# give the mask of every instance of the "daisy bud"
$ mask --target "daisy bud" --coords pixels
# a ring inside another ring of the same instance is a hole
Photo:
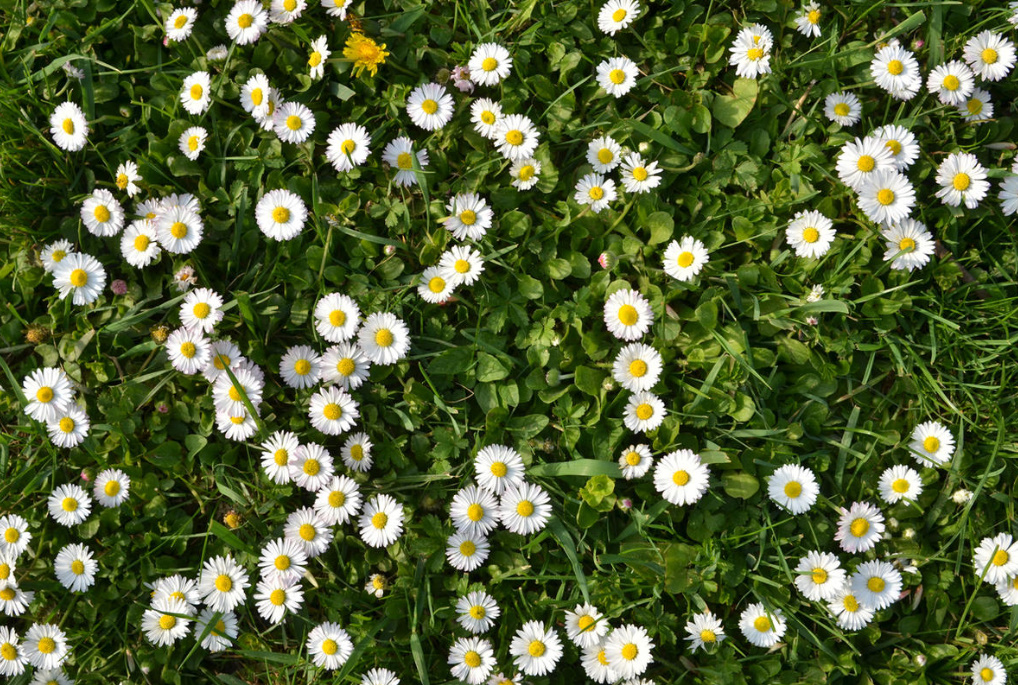
[[[88,482],[92,479],[91,478],[87,472],[88,471],[82,470],[80,474],[80,478],[85,481]]]
[[[620,508],[624,510],[628,510],[632,508],[633,504],[632,500],[629,498],[624,498],[619,501]]]
[[[981,646],[985,646],[987,644],[988,640],[986,633],[980,630],[976,630],[973,635],[975,642]]]
[[[969,501],[972,497],[972,493],[966,489],[959,489],[953,493],[952,500],[957,504],[963,504]]]
[[[815,326],[818,325],[818,318],[814,316],[808,316],[806,319],[806,323],[811,326]]]
[[[384,253],[388,256],[392,256],[396,251],[396,247],[390,244],[386,244],[384,248]]]
[[[550,369],[546,374],[545,379],[547,384],[551,387],[555,387],[559,385],[560,381],[560,374],[559,370],[555,369]]]
[[[162,42],[164,47],[168,47],[169,43],[169,39],[168,37],[164,37]]]
[[[49,338],[50,332],[46,327],[35,324],[30,324],[25,332],[25,338],[27,342],[36,345],[44,343]]]
[[[917,51],[923,47],[925,43],[922,39],[915,39],[912,44],[912,50]]]
[[[615,384],[611,378],[607,378],[603,381],[602,386],[604,390],[609,391],[614,390]]]
[[[910,540],[914,538],[915,534],[915,530],[912,528],[906,528],[902,533],[903,539]]]
[[[151,329],[151,338],[158,344],[163,344],[167,340],[169,333],[169,328],[166,326],[161,325],[155,326]]]
[[[162,414],[167,414],[169,411],[169,406],[165,402],[161,402],[156,405],[157,411]]]
[[[460,69],[457,66],[452,73],[447,69],[441,69],[437,72],[436,77],[436,82],[440,83],[449,80],[450,78],[457,79],[462,77],[455,76],[455,69]]]
[[[887,519],[887,527],[892,530],[897,530],[899,523],[896,518],[891,517]]]
[[[116,295],[125,295],[128,291],[126,280],[118,279],[111,282],[111,291]]]

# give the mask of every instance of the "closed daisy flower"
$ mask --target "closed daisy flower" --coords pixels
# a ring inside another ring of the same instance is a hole
[[[448,562],[453,568],[465,572],[473,571],[481,566],[488,557],[490,552],[490,546],[485,536],[475,533],[457,531],[447,539],[446,555]]]
[[[203,234],[203,223],[199,215],[190,208],[182,206],[174,206],[159,216],[156,225],[157,237],[163,249],[174,254],[186,254],[191,252],[200,244]]]
[[[165,23],[165,28],[168,39],[174,41],[182,41],[189,37],[192,33],[197,16],[197,10],[193,8],[176,8],[168,17]]]
[[[447,208],[451,215],[444,220],[445,227],[450,230],[455,238],[461,240],[480,240],[492,225],[493,221],[493,212],[486,201],[476,193],[457,194],[448,204]]]
[[[596,173],[591,173],[583,176],[576,184],[574,196],[575,201],[581,205],[588,205],[595,214],[608,207],[609,203],[617,199],[617,194],[614,181]]]
[[[47,502],[50,516],[60,524],[69,527],[81,523],[87,519],[91,511],[91,498],[82,488],[74,484],[65,484],[56,488],[49,497]]]
[[[280,374],[287,386],[297,389],[311,388],[320,381],[320,370],[321,362],[320,355],[309,346],[300,345],[289,348],[280,360]]]
[[[499,517],[502,523],[509,531],[523,535],[530,535],[544,529],[552,513],[551,501],[544,489],[535,484],[522,483],[517,486],[507,488],[501,497],[499,505]]]
[[[975,155],[967,153],[952,153],[942,162],[937,171],[936,180],[941,187],[936,194],[947,205],[956,207],[963,203],[969,209],[975,209],[989,191],[989,184],[987,180],[987,171],[978,161]]]
[[[446,302],[453,293],[457,282],[446,268],[437,265],[425,269],[420,278],[418,285],[418,293],[426,302],[437,304]]]
[[[435,83],[430,83],[415,87],[408,97],[406,107],[407,113],[414,124],[428,131],[436,131],[445,126],[451,119],[454,112],[454,102],[452,97],[443,86]]]
[[[314,131],[316,122],[311,110],[303,104],[292,102],[288,102],[281,105],[274,114],[272,119],[273,129],[279,139],[286,143],[297,144],[305,142]]]
[[[652,453],[649,447],[645,445],[631,445],[627,449],[623,450],[618,462],[622,471],[623,477],[627,480],[631,480],[642,477],[648,472],[653,463]]]
[[[847,142],[842,146],[836,166],[839,179],[848,186],[858,192],[865,184],[868,179],[881,171],[895,170],[896,166],[892,151],[880,138],[874,137],[858,138],[851,142]]]
[[[830,94],[826,97],[824,112],[829,119],[843,126],[851,126],[861,121],[862,107],[858,97],[851,93],[839,92]]]
[[[486,632],[493,626],[500,613],[500,608],[494,599],[484,591],[475,591],[459,598],[456,604],[457,621],[464,629],[473,634],[478,634]]]
[[[842,588],[828,604],[828,608],[836,617],[838,627],[847,630],[856,631],[865,627],[874,618],[874,610],[870,607],[861,603],[853,592],[850,585],[846,583]]]
[[[665,418],[665,407],[663,401],[651,392],[641,391],[633,394],[629,399],[624,411],[624,423],[627,428],[634,432],[646,433],[659,427]]]
[[[1002,662],[997,658],[993,656],[983,654],[973,661],[970,669],[973,685],[1005,685],[1007,678],[1007,673]]]
[[[278,484],[285,484],[290,482],[290,478],[288,466],[290,457],[299,446],[297,435],[289,432],[277,431],[272,434],[267,441],[261,445],[262,455],[262,467],[269,479]]]
[[[683,236],[680,240],[669,243],[663,255],[663,269],[671,277],[684,282],[690,281],[698,275],[709,261],[709,254],[703,242],[690,236]]]
[[[28,530],[28,522],[20,516],[15,514],[9,514],[0,517],[0,553],[7,555],[16,559],[24,552],[33,536]]]
[[[605,174],[610,172],[616,168],[621,162],[621,147],[613,138],[606,136],[592,140],[588,145],[587,160],[591,165],[596,173],[601,174]]]
[[[307,217],[307,209],[304,202],[297,194],[285,189],[276,189],[264,194],[256,205],[255,216],[260,230],[268,237],[277,241],[291,240],[299,235],[303,228]]]
[[[958,106],[958,110],[967,122],[979,122],[986,121],[993,118],[994,110],[990,93],[980,88],[975,88],[972,93],[965,102]]]
[[[35,597],[35,593],[30,591],[26,592],[20,588],[11,580],[0,582],[0,614],[9,617],[16,617],[24,614]]]
[[[332,479],[334,468],[332,456],[323,446],[313,443],[300,445],[291,455],[288,465],[291,480],[298,486],[312,492],[316,492]]]
[[[211,103],[210,75],[206,72],[200,71],[192,74],[184,79],[180,95],[180,99],[186,111],[193,115],[200,115],[207,111]]]
[[[708,610],[702,613],[694,615],[690,621],[686,623],[685,629],[689,636],[685,640],[690,641],[690,648],[695,653],[699,648],[707,649],[708,645],[715,646],[727,637],[720,619]]]
[[[206,129],[199,126],[195,126],[187,129],[182,133],[178,141],[178,148],[190,161],[196,161],[205,147],[205,143],[208,136]]]
[[[24,411],[28,415],[35,420],[45,422],[54,421],[64,412],[72,406],[74,394],[70,381],[62,369],[54,367],[48,367],[35,370],[26,376],[23,382],[22,391],[28,401]]]
[[[331,54],[328,48],[328,44],[327,37],[323,35],[311,43],[308,64],[310,68],[309,76],[314,80],[321,79],[324,75],[324,64]]]
[[[508,51],[502,46],[495,43],[482,43],[475,48],[467,64],[471,80],[479,85],[486,86],[496,85],[502,80],[509,76],[512,67],[513,61]]]
[[[334,670],[339,668],[346,662],[353,650],[353,644],[348,634],[336,623],[326,622],[317,626],[309,633],[306,643],[306,651],[316,665],[327,670]]]
[[[911,502],[915,501],[923,490],[922,482],[918,473],[912,469],[902,465],[898,465],[885,470],[880,477],[878,487],[881,497],[890,504],[894,504],[900,501]]]
[[[995,536],[983,538],[974,553],[973,562],[976,574],[980,579],[992,584],[1002,583],[1018,575],[1018,542],[1014,541],[1011,535],[1006,533],[1000,533]]]
[[[254,598],[257,611],[262,618],[271,624],[280,623],[288,613],[293,614],[297,613],[303,604],[304,594],[298,578],[290,576],[283,577],[275,576],[263,578],[256,586]]]
[[[124,232],[121,238],[121,252],[127,262],[135,268],[143,268],[149,265],[160,253],[161,249],[156,237],[156,231],[151,222],[143,219],[131,223]]]
[[[370,154],[370,136],[368,132],[363,126],[353,123],[345,123],[333,130],[328,137],[328,146],[326,152],[326,157],[336,171],[340,173],[349,171],[365,162]]]
[[[101,189],[96,189],[91,196],[84,201],[80,211],[81,218],[89,232],[96,236],[105,237],[115,236],[124,226],[124,212],[120,204],[109,190]]]
[[[404,322],[391,313],[377,312],[369,315],[358,333],[358,343],[365,355],[373,364],[386,365],[391,365],[404,358],[409,351],[410,345],[409,332]]]
[[[204,604],[212,610],[222,612],[231,611],[244,602],[245,598],[245,590],[249,585],[248,578],[242,567],[235,562],[231,555],[215,557],[206,561],[198,581],[198,592]]]
[[[963,49],[963,58],[977,75],[985,81],[999,81],[1008,75],[1015,64],[1016,56],[1014,44],[1002,35],[989,31],[983,31],[968,40]]]
[[[333,383],[342,388],[350,390],[360,387],[367,378],[369,374],[371,363],[359,346],[351,342],[345,342],[327,349],[321,360],[323,382]]]
[[[472,484],[455,493],[450,508],[450,517],[456,529],[460,531],[483,536],[489,534],[499,523],[499,504],[493,493]]]
[[[231,9],[226,18],[225,23],[228,36],[239,45],[246,45],[257,41],[268,28],[268,14],[258,0],[239,0]]]
[[[317,493],[314,505],[315,512],[329,525],[342,525],[353,519],[361,508],[362,498],[356,482],[345,476],[334,476],[331,480],[325,483]]]
[[[930,92],[936,94],[942,104],[957,106],[963,104],[973,92],[975,86],[973,71],[962,62],[956,60],[938,66],[931,70],[927,80],[927,87]]]
[[[881,538],[885,528],[884,517],[878,508],[866,502],[853,502],[848,509],[842,509],[835,538],[840,544],[844,551],[852,554],[865,552],[873,548]]]
[[[652,652],[654,645],[644,627],[632,625],[622,625],[610,633],[605,640],[604,647],[609,666],[614,671],[622,678],[629,679],[640,676],[653,661]]]
[[[913,430],[908,448],[914,458],[923,466],[942,466],[948,463],[953,456],[955,445],[955,440],[949,429],[939,422],[929,421],[920,424]]]
[[[87,436],[90,426],[90,422],[86,413],[75,405],[70,405],[66,410],[58,414],[53,421],[47,422],[47,429],[51,442],[58,447],[71,448],[81,443]]]
[[[639,343],[630,343],[621,349],[613,365],[613,377],[624,389],[634,392],[649,390],[657,383],[662,369],[662,362],[660,354],[653,347]]]
[[[204,635],[200,642],[201,647],[213,653],[224,651],[231,647],[238,634],[237,616],[233,611],[222,613],[206,608],[199,615],[195,621],[195,635],[196,639]],[[215,614],[219,614],[218,619]]]
[[[357,330],[361,313],[359,308],[353,299],[344,294],[336,293],[329,293],[318,301],[314,310],[316,331],[326,340],[330,342],[342,342],[348,340],[354,336]]]
[[[480,98],[471,103],[471,121],[476,132],[482,136],[489,139],[494,139],[497,134],[498,123],[503,116],[502,110],[500,104],[493,100],[486,98]]]
[[[417,176],[414,169],[413,152],[413,141],[409,138],[402,136],[389,142],[383,150],[382,155],[382,161],[396,168],[397,172],[393,180],[396,185],[409,187],[418,183]],[[429,160],[427,150],[421,150],[416,153],[419,167],[423,170],[428,164]]]
[[[479,252],[468,246],[455,246],[441,255],[439,266],[448,274],[448,278],[455,286],[462,285],[472,285],[484,270],[484,261]]]
[[[909,130],[902,126],[892,124],[880,127],[874,130],[871,137],[879,139],[891,153],[895,168],[899,171],[906,171],[918,158],[920,149],[915,137]]]
[[[402,506],[393,498],[383,493],[368,500],[360,516],[359,525],[361,539],[369,546],[377,548],[386,547],[394,543],[402,534],[404,516]]]
[[[640,15],[641,11],[639,4],[634,0],[608,0],[601,8],[598,14],[598,26],[604,33],[614,36],[618,31],[627,28]]]
[[[11,677],[23,673],[28,662],[24,645],[19,644],[20,639],[14,629],[6,626],[0,626],[0,675]]]
[[[341,435],[351,429],[359,415],[358,404],[344,389],[331,386],[320,390],[312,396],[309,405],[308,416],[315,428],[328,435]]]
[[[796,30],[801,34],[808,37],[819,37],[821,33],[819,24],[821,17],[820,5],[817,2],[813,1],[804,5],[800,13],[795,20],[796,26]]]
[[[184,600],[168,598],[159,598],[153,601],[153,608],[145,611],[142,617],[141,625],[147,639],[153,644],[158,647],[168,646],[179,640],[188,634],[190,626],[192,611]]]
[[[525,675],[534,676],[541,676],[552,672],[563,653],[561,641],[554,629],[545,629],[542,623],[538,621],[527,621],[515,634],[510,644],[509,652],[514,658],[514,663]]]
[[[777,469],[770,478],[768,484],[768,494],[772,501],[796,515],[804,513],[810,510],[816,501],[819,491],[814,474],[811,470],[797,465],[786,465]]]
[[[565,615],[565,628],[568,639],[581,648],[587,648],[598,645],[607,634],[610,628],[607,621],[595,606],[589,604],[578,605],[571,611],[567,611]]]
[[[771,72],[770,59],[770,53],[773,43],[773,38],[770,30],[759,24],[755,24],[748,27],[741,29],[729,50],[731,54],[731,64],[735,65],[737,76],[754,79]]]
[[[616,98],[620,98],[631,90],[635,85],[639,70],[636,64],[629,57],[621,56],[607,59],[598,64],[596,71],[596,81],[609,94]]]
[[[83,592],[93,585],[95,581],[95,574],[98,568],[91,551],[84,545],[78,544],[71,544],[65,546],[58,552],[54,561],[54,569],[56,577],[61,584],[72,592]]]
[[[270,21],[280,24],[289,24],[301,16],[307,5],[306,0],[272,0],[270,7]]]
[[[58,290],[60,299],[65,299],[68,294],[72,295],[72,302],[76,305],[85,305],[94,302],[102,292],[106,282],[106,271],[100,262],[90,255],[82,253],[70,253],[62,260],[54,270],[53,286]]]
[[[870,65],[870,73],[879,87],[891,94],[895,99],[904,100],[909,100],[917,94],[922,84],[921,73],[915,55],[895,42],[878,50]]]
[[[305,555],[309,558],[314,558],[320,555],[327,549],[333,538],[332,530],[326,522],[310,507],[304,507],[288,515],[284,530],[284,537],[302,545]]]
[[[872,222],[886,225],[902,222],[907,219],[915,203],[915,190],[905,175],[897,171],[881,170],[869,177],[859,191],[858,202],[859,207]]]
[[[539,140],[539,135],[531,120],[523,115],[513,114],[505,117],[498,122],[496,135],[493,139],[497,145],[499,153],[511,161],[517,161],[530,158],[538,146]]]
[[[923,266],[928,262],[935,249],[935,243],[933,237],[922,223],[912,219],[904,219],[899,223],[883,229],[881,233],[886,245],[884,256],[885,261],[892,261],[891,268],[910,271]]]
[[[831,601],[844,586],[846,582],[846,571],[841,568],[839,559],[833,554],[819,551],[810,551],[806,556],[800,559],[795,569],[796,575],[794,581],[796,586],[809,601]]]
[[[49,118],[50,132],[55,144],[62,150],[74,152],[82,149],[86,145],[89,128],[83,112],[77,104],[69,102],[59,104]]]
[[[128,499],[131,481],[127,475],[118,469],[105,469],[96,476],[93,488],[93,496],[100,505],[107,508],[118,507]]]
[[[786,626],[783,615],[780,610],[767,611],[762,603],[756,603],[748,606],[742,613],[740,617],[739,625],[745,637],[755,646],[768,648],[774,646],[782,638],[786,631]]]
[[[186,328],[200,330],[207,334],[212,333],[216,324],[220,322],[224,315],[222,310],[223,302],[222,298],[212,290],[207,288],[199,288],[188,293],[185,297],[180,309],[180,318],[182,323]]]
[[[881,560],[862,562],[850,578],[849,583],[853,594],[860,603],[876,611],[888,607],[898,600],[902,590],[902,576],[890,563]]]
[[[45,246],[40,255],[41,262],[46,273],[53,273],[56,267],[67,255],[76,251],[75,247],[69,241],[61,239]]]
[[[709,487],[709,467],[701,462],[699,455],[687,449],[681,449],[670,453],[659,459],[655,468],[654,479],[655,488],[670,504],[682,506],[697,502]]]
[[[470,685],[481,685],[486,682],[496,663],[494,653],[490,642],[482,638],[471,637],[469,638],[458,638],[453,644],[448,659],[452,674],[456,678]]]
[[[284,538],[277,538],[266,544],[261,550],[259,560],[259,566],[261,577],[267,579],[299,580],[305,574],[307,563],[307,556],[302,545],[295,540]]]
[[[626,192],[639,194],[646,193],[660,185],[661,181],[660,176],[661,172],[656,161],[646,162],[639,153],[631,152],[623,156],[621,166],[621,180]]]
[[[26,633],[24,640],[24,652],[30,664],[39,669],[54,669],[59,667],[65,660],[69,652],[66,635],[60,627],[54,624],[33,624]]]
[[[493,493],[497,496],[511,488],[521,485],[524,481],[524,466],[520,454],[513,448],[501,445],[492,445],[479,449],[474,461],[476,478],[479,486]]]
[[[538,183],[542,167],[539,161],[532,158],[525,158],[517,160],[513,163],[510,169],[510,173],[513,179],[511,184],[519,190],[528,190]]]
[[[643,336],[650,328],[654,320],[654,315],[647,300],[637,291],[626,289],[615,291],[607,300],[604,307],[604,320],[607,328],[616,338],[628,341],[636,340]]]

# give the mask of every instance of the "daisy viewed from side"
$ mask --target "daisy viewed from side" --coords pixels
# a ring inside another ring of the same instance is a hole
[[[309,57],[307,63],[310,68],[309,75],[312,80],[320,80],[324,75],[324,66],[331,53],[328,47],[328,41],[326,36],[322,35],[311,43]]]

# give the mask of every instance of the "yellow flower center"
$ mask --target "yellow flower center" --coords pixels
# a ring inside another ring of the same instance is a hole
[[[711,643],[716,642],[716,635],[714,631],[707,629],[705,629],[700,632],[700,640],[705,643]]]
[[[994,555],[992,559],[992,564],[996,566],[1002,566],[1008,563],[1009,559],[1009,555],[1007,551],[1003,550],[998,550]]]
[[[642,460],[641,456],[638,452],[634,451],[629,451],[625,456],[625,460],[628,465],[632,466],[636,466],[640,464]]]
[[[614,69],[609,72],[609,80],[613,83],[617,85],[622,84],[625,80],[626,76],[625,72],[621,69]],[[762,57],[762,50],[760,50],[761,55]]]
[[[262,105],[263,97],[263,92],[261,88],[256,88],[252,90],[250,95],[253,105],[258,106]]]
[[[295,373],[301,376],[304,376],[310,373],[312,367],[310,361],[304,359],[300,359],[295,362],[294,367]]]
[[[5,530],[4,534],[4,538],[6,542],[12,544],[17,542],[20,538],[20,531],[12,527]]]
[[[992,669],[988,668],[983,668],[980,672],[980,678],[985,682],[989,682],[993,680],[995,674]]]
[[[281,448],[276,450],[273,456],[275,464],[279,466],[284,466],[288,463],[289,455],[286,449]]]
[[[253,21],[253,16],[245,13],[238,17],[237,23],[240,28],[244,29],[248,28],[252,25]]]
[[[846,103],[841,102],[835,105],[833,109],[835,115],[843,117],[848,116],[850,112],[850,106]]]
[[[896,156],[900,154],[903,148],[902,144],[896,140],[888,140],[885,144],[886,147],[890,149],[893,155]]]
[[[819,240],[820,234],[818,230],[814,227],[807,227],[803,232],[802,236],[804,241],[811,244],[815,243]]]
[[[215,581],[215,586],[217,590],[224,593],[231,591],[233,584],[232,578],[225,574],[219,574]]]
[[[645,167],[635,167],[632,171],[632,176],[636,181],[641,182],[646,180],[649,176],[649,174]]]
[[[49,637],[42,637],[38,643],[38,651],[45,654],[53,653],[56,649],[56,644],[55,640]]]
[[[198,302],[193,308],[193,314],[196,318],[201,319],[205,319],[210,315],[211,311],[211,306],[204,302]]]
[[[364,455],[364,450],[361,444],[356,444],[351,446],[350,455],[353,460],[358,462],[362,460]]]
[[[954,91],[958,89],[960,85],[960,81],[956,76],[952,74],[948,74],[943,80],[942,84],[944,88],[950,91]]]
[[[302,125],[302,121],[300,117],[296,115],[291,115],[286,118],[285,124],[289,130],[296,131],[300,129]]]
[[[891,487],[894,492],[900,493],[904,493],[908,492],[910,486],[908,481],[904,478],[900,478],[893,481]]]
[[[427,114],[431,115],[436,113],[438,108],[438,103],[434,100],[429,98],[424,100],[420,105],[422,110]]]
[[[272,213],[272,217],[275,222],[280,223],[285,223],[289,221],[290,217],[290,212],[288,208],[280,206],[275,208]]]
[[[343,414],[341,407],[335,403],[329,403],[324,406],[322,413],[325,418],[331,421],[338,420]]]
[[[74,430],[75,426],[74,420],[69,417],[64,417],[60,419],[59,424],[58,424],[61,431],[65,433],[70,433]]]
[[[799,497],[802,491],[802,487],[800,483],[795,481],[789,481],[784,487],[784,494],[789,498],[794,499]]]
[[[495,123],[496,117],[494,113],[488,110],[486,110],[481,113],[480,118],[483,123],[487,125],[491,125]]]
[[[237,387],[235,386],[231,386],[228,392],[228,395],[231,400],[235,402],[242,402],[242,397]]]
[[[688,251],[684,251],[679,254],[677,259],[677,263],[680,268],[686,268],[690,267],[693,263],[695,259],[694,255]]]
[[[482,505],[475,503],[471,503],[467,509],[467,516],[469,520],[476,522],[480,521],[484,516],[484,509]]]
[[[522,144],[524,136],[522,132],[518,130],[514,129],[507,132],[505,136],[505,139],[507,143],[513,146],[517,146]]]
[[[0,600],[6,601],[10,601],[14,599],[16,595],[15,590],[9,587],[6,587],[2,590],[0,590]]]
[[[331,325],[335,327],[339,327],[344,325],[347,317],[345,312],[337,309],[332,311],[329,315],[329,321]]]
[[[638,647],[632,643],[628,643],[622,647],[621,653],[622,657],[627,661],[631,661],[636,658],[639,652]]]
[[[397,157],[397,167],[403,170],[407,170],[412,168],[412,157],[409,153],[405,152],[401,152]]]
[[[932,453],[934,453],[938,451],[940,447],[940,442],[938,438],[934,436],[929,436],[924,439],[922,444],[925,451]],[[912,241],[910,247],[912,248],[916,247],[914,241]]]
[[[895,200],[895,194],[892,190],[885,188],[882,189],[877,192],[877,200],[881,205],[886,206],[892,204]]]
[[[899,60],[891,60],[887,65],[887,71],[892,75],[899,75],[903,72],[904,68],[903,63]]]
[[[612,15],[612,20],[617,23],[622,22],[627,15],[627,11],[623,8],[618,8]]]
[[[651,418],[654,413],[653,407],[649,404],[645,403],[641,403],[636,408],[635,413],[638,419],[645,421]]]
[[[75,559],[71,565],[71,571],[76,575],[81,575],[84,573],[85,567],[83,562],[79,560]]]
[[[385,585],[384,579],[380,576],[376,575],[371,578],[371,582],[373,589],[380,590],[384,589]]]
[[[200,100],[203,95],[203,87],[199,84],[194,84],[190,90],[190,95],[193,100]]]
[[[56,262],[60,262],[66,256],[66,252],[62,250],[55,250],[51,256],[52,261]]]
[[[120,492],[121,488],[119,482],[115,480],[109,480],[105,485],[103,489],[106,496],[110,497],[114,497]]]
[[[338,643],[331,639],[327,639],[322,642],[321,651],[327,655],[331,655],[335,654],[338,650]]]
[[[170,233],[174,238],[181,239],[185,238],[188,234],[188,228],[186,224],[180,221],[173,223],[170,229]]]
[[[394,341],[394,334],[388,329],[383,328],[376,332],[374,337],[375,343],[381,347],[388,347],[392,345]]]
[[[534,512],[535,508],[532,502],[525,500],[521,500],[517,505],[516,510],[519,515],[523,517],[530,517]]]
[[[17,648],[8,642],[0,646],[0,656],[7,661],[12,661],[18,658],[18,653]]]
[[[580,632],[586,632],[592,628],[596,622],[592,616],[588,615],[584,615],[579,617],[577,624]]]
[[[824,584],[828,578],[828,574],[824,568],[817,567],[812,570],[812,581],[816,584]]]
[[[496,477],[501,478],[506,476],[507,472],[507,465],[502,462],[495,462],[491,464],[490,470],[492,474]]]
[[[955,175],[952,183],[954,188],[959,191],[965,191],[970,186],[971,180],[968,174],[963,173],[959,173]]]
[[[84,287],[88,281],[88,275],[86,271],[82,269],[74,269],[69,276],[69,280],[72,286],[77,287]]]
[[[966,108],[970,115],[976,115],[980,114],[983,108],[983,102],[977,98],[973,97],[967,101]]]
[[[631,362],[629,366],[629,372],[633,377],[640,378],[646,375],[648,368],[646,362],[640,359],[636,359]]]
[[[985,48],[981,53],[981,58],[984,63],[989,64],[995,64],[998,60],[998,55],[997,51],[991,48]]]
[[[5,563],[0,563],[0,580],[6,580],[10,578],[11,572],[11,568],[9,564]]]
[[[476,214],[473,210],[465,210],[459,214],[459,220],[464,224],[469,226],[475,223],[477,218]]]
[[[344,155],[351,155],[356,149],[356,143],[351,139],[347,139],[342,143],[340,147],[341,151]]]
[[[599,186],[594,186],[588,191],[588,195],[592,200],[597,201],[601,200],[604,196],[604,190]]]
[[[188,138],[187,145],[189,150],[193,152],[198,150],[200,139],[198,135],[193,135]]]
[[[604,649],[601,649],[597,655],[597,660],[601,665],[608,666],[609,664],[606,654]]]
[[[610,149],[606,148],[602,148],[597,155],[599,162],[603,164],[607,164],[613,161],[614,155]]]
[[[480,620],[484,619],[486,615],[486,610],[484,606],[478,605],[473,605],[469,610],[469,614],[472,618],[476,620]]]
[[[270,593],[269,599],[272,604],[276,606],[280,606],[284,604],[286,597],[285,590],[277,588]]]
[[[176,19],[174,22],[174,26],[176,29],[180,29],[184,27],[188,20],[187,15],[181,14]]]
[[[339,508],[344,505],[346,496],[344,492],[340,491],[331,491],[328,497],[328,503],[331,508]]]
[[[534,176],[535,172],[535,168],[531,165],[525,165],[521,167],[518,173],[518,177],[520,180],[525,182],[530,180]]]
[[[304,462],[303,471],[306,475],[313,476],[317,475],[320,470],[320,464],[317,460],[309,459]]]
[[[128,175],[122,173],[117,176],[115,183],[120,190],[126,189],[129,183]]]
[[[454,267],[455,271],[461,274],[469,273],[470,269],[470,265],[468,261],[463,259],[460,259],[455,262]]]
[[[78,501],[72,497],[65,497],[62,501],[61,506],[63,510],[67,512],[71,512],[76,511],[79,505]]]
[[[463,542],[459,546],[459,550],[460,554],[466,557],[472,557],[476,552],[476,544],[468,540]]]
[[[433,293],[439,293],[445,289],[446,281],[440,277],[436,276],[429,280],[427,288]]]
[[[807,15],[807,21],[811,24],[815,25],[818,24],[821,14],[819,10],[811,10]]]
[[[95,208],[93,213],[95,218],[98,222],[103,223],[109,221],[111,214],[107,207],[103,205],[100,205]]]
[[[51,388],[47,386],[45,386],[38,389],[36,393],[36,399],[41,403],[48,403],[54,398],[54,394]]]
[[[495,58],[491,57],[486,57],[483,61],[481,66],[483,71],[488,72],[494,71],[498,67],[498,62]]]
[[[869,172],[873,170],[875,166],[875,158],[869,155],[861,155],[857,162],[857,169],[863,172]]]
[[[383,512],[376,512],[373,516],[371,520],[371,525],[377,529],[383,529],[387,524],[388,520],[388,516]]]
[[[297,5],[297,0],[284,0],[283,4],[284,8],[287,12],[292,12],[296,9]]]
[[[471,651],[466,652],[464,656],[464,662],[468,667],[472,668],[476,668],[481,665],[481,656],[475,651]]]
[[[528,649],[528,653],[533,657],[541,657],[545,653],[546,649],[544,643],[538,640],[534,640],[530,642]]]
[[[690,475],[687,471],[683,470],[677,470],[673,475],[672,479],[674,484],[680,487],[685,486],[690,480]]]
[[[311,53],[308,62],[309,66],[316,67],[320,65],[322,61],[322,56],[320,52],[316,51]]]
[[[618,309],[618,319],[623,325],[630,326],[635,325],[639,318],[638,310],[633,305],[625,304]]]
[[[867,533],[870,527],[870,523],[864,518],[857,518],[850,523],[850,533],[855,537],[862,537]]]
[[[771,629],[771,622],[768,617],[764,616],[760,616],[754,620],[753,625],[756,630],[760,632],[769,632]]]
[[[306,541],[310,541],[315,539],[317,535],[317,531],[313,525],[309,523],[300,525],[298,533],[301,538]]]
[[[239,425],[245,422],[245,416],[232,416],[231,415],[230,420],[234,425]]]
[[[878,577],[871,577],[867,582],[867,587],[871,592],[878,593],[883,591],[885,587],[886,583],[882,578]]]
[[[68,118],[63,121],[62,126],[64,132],[69,135],[73,135],[75,131],[74,121],[70,118]]]
[[[853,595],[846,595],[843,600],[843,606],[848,612],[854,613],[858,611],[860,607],[857,600],[855,599]]]
[[[899,250],[907,253],[911,252],[915,249],[916,245],[915,241],[911,238],[905,237],[899,243]],[[940,445],[936,438],[932,438],[936,442],[931,444]],[[930,438],[927,438],[927,441],[924,441],[924,449],[926,446]],[[927,449],[927,451],[933,452],[937,449],[931,450]]]
[[[134,240],[133,244],[136,251],[143,252],[147,249],[151,241],[149,237],[145,235],[138,235]]]
[[[159,620],[159,625],[162,630],[170,630],[174,628],[176,624],[176,618],[172,616],[163,614]]]

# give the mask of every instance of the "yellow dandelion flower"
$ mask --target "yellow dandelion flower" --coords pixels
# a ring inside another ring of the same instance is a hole
[[[378,65],[385,63],[385,59],[390,54],[385,50],[386,44],[378,44],[372,39],[360,33],[353,33],[347,40],[343,51],[344,57],[354,63],[354,76],[359,76],[366,68],[372,76],[376,75]]]

